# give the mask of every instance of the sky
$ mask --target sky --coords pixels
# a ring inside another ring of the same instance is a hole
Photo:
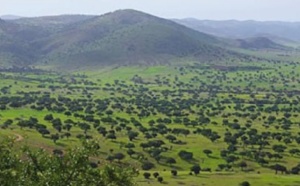
[[[99,15],[119,9],[134,9],[149,13],[164,18],[191,18],[215,20],[224,20],[233,19],[240,20],[279,21],[300,21],[300,15],[299,10],[300,4],[300,0],[0,0],[0,15],[16,15],[30,17],[50,15],[73,14],[88,14]]]

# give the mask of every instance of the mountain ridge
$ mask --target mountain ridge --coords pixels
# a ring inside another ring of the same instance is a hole
[[[239,48],[257,50],[268,50],[266,49],[273,50],[287,50],[288,48],[288,47],[277,43],[273,41],[267,37],[252,37],[250,38],[240,39],[236,39],[237,45]]]
[[[282,37],[282,38],[298,42],[300,42],[300,37],[298,33],[300,32],[300,22],[295,22],[273,21],[260,21],[248,20],[244,21],[232,20],[217,21],[209,20],[200,20],[192,18],[188,18],[186,19],[173,19],[175,22],[204,33],[209,33],[213,35],[223,37],[237,39],[243,39],[253,37],[260,37],[268,35],[275,37]]]
[[[84,66],[89,66],[94,67],[104,65],[119,64],[123,65],[138,64],[163,64],[186,58],[192,58],[198,60],[224,56],[233,54],[220,47],[221,41],[216,37],[203,33],[201,33],[174,22],[135,10],[119,10],[99,16],[84,17],[78,16],[74,18],[67,16],[32,18],[24,18],[7,22],[7,24],[16,26],[12,32],[4,32],[6,35],[6,39],[11,37],[16,39],[9,42],[9,48],[5,43],[0,43],[0,49],[5,49],[12,58],[12,64],[43,65],[47,64],[58,69],[63,68],[74,68],[79,69]]]
[[[22,18],[21,16],[13,15],[2,15],[1,14],[0,19],[7,20],[14,20]]]
[[[220,61],[235,58],[245,58],[249,61],[250,57],[240,53],[235,50],[231,50],[234,46],[220,38],[194,30],[185,26],[166,19],[161,18],[139,11],[126,9],[107,13],[99,16],[68,15],[54,16],[47,16],[35,18],[22,18],[17,20],[7,21],[3,21],[0,26],[2,42],[0,42],[0,66],[8,65],[40,66],[38,67],[48,66],[55,69],[80,69],[84,67],[97,68],[104,65],[140,65],[167,64],[176,61],[184,61],[188,60],[203,61]]]

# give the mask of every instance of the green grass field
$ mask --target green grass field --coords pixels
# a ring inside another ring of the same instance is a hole
[[[0,72],[0,106],[1,138],[11,136],[16,138],[18,146],[25,145],[34,148],[44,148],[50,152],[56,149],[64,149],[80,145],[80,138],[92,138],[99,141],[102,156],[93,158],[101,164],[109,163],[106,157],[121,153],[126,156],[121,161],[121,165],[132,166],[140,170],[140,174],[136,180],[138,185],[160,185],[152,175],[149,180],[142,177],[144,172],[152,173],[157,172],[164,178],[163,185],[199,185],[212,186],[217,185],[228,186],[237,185],[244,181],[249,181],[251,185],[262,186],[295,186],[300,184],[298,176],[291,173],[292,168],[298,165],[300,158],[300,151],[291,154],[291,150],[300,149],[298,140],[300,132],[299,115],[300,66],[298,62],[262,62],[253,63],[242,63],[237,66],[233,65],[195,64],[191,62],[163,66],[133,67],[106,67],[100,70],[91,70],[84,72],[62,73]],[[190,175],[190,168],[195,164],[199,164],[202,169],[210,169],[211,172],[201,171],[200,176]],[[147,147],[143,149],[140,145],[155,140],[160,140],[165,143],[158,147]],[[279,173],[275,175],[275,171],[270,167],[276,164],[284,165],[286,169],[284,174]],[[177,154],[183,150],[193,153],[192,160],[186,160]],[[130,157],[127,153],[126,143],[133,143],[134,156]],[[142,170],[141,166],[146,162],[154,163],[154,167],[149,170]],[[210,140],[211,134],[207,136],[202,132],[209,130],[219,136],[216,140]],[[185,129],[188,133],[175,134],[174,129]],[[274,145],[284,145],[284,151],[274,150]],[[128,137],[130,132],[136,132],[137,136],[130,141]],[[170,170],[178,170],[178,176],[172,176]],[[209,156],[204,153],[205,148],[213,151]],[[52,114],[53,120],[44,119],[47,114]],[[173,142],[167,139],[169,134],[176,138]],[[167,158],[173,158],[176,163],[167,163]],[[108,134],[114,134],[117,139],[109,139]],[[246,162],[247,166],[241,169],[240,162]],[[42,135],[41,128],[47,129],[48,133]],[[57,141],[52,140],[55,134],[59,135]],[[100,134],[99,130],[105,130],[107,135]],[[60,120],[57,125],[53,123],[55,119]],[[67,130],[67,124],[71,124],[71,129]],[[220,165],[229,166],[221,169]],[[120,161],[113,160],[114,165]],[[226,155],[221,154],[225,149]],[[36,118],[35,122],[29,118]],[[230,161],[230,157],[235,159]],[[66,137],[67,132],[70,136]]]

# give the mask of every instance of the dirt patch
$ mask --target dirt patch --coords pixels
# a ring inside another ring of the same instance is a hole
[[[25,138],[19,134],[15,133],[14,134],[16,137],[15,142],[19,142],[23,140]]]

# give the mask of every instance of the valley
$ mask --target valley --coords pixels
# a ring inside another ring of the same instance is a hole
[[[245,38],[238,40],[221,38],[196,31],[171,21],[133,10],[120,10],[100,16],[65,16],[34,18],[20,18],[13,20],[0,21],[0,138],[5,141],[8,137],[13,138],[14,147],[13,151],[21,154],[20,150],[25,146],[35,152],[42,151],[59,158],[87,142],[95,142],[97,153],[90,156],[85,156],[83,163],[89,162],[92,168],[103,167],[110,164],[120,168],[135,170],[134,180],[137,185],[145,185],[230,186],[234,185],[277,186],[299,186],[300,158],[300,124],[299,117],[300,105],[300,53],[297,48],[264,38]],[[10,174],[14,176],[17,171],[12,170]]]
[[[241,63],[237,66],[233,65],[204,64],[191,62],[154,66],[108,67],[95,71],[90,70],[76,73],[66,73],[13,69],[1,71],[1,119],[2,123],[1,136],[17,136],[18,144],[26,144],[33,148],[43,148],[50,152],[56,149],[63,149],[79,145],[81,139],[94,139],[99,142],[101,155],[97,159],[102,164],[109,162],[126,166],[130,165],[140,170],[140,175],[137,179],[141,185],[149,183],[156,185],[157,181],[153,177],[148,181],[141,177],[146,172],[163,174],[165,184],[176,185],[182,182],[186,185],[192,185],[200,181],[204,185],[214,185],[218,182],[210,182],[213,177],[222,177],[222,183],[237,184],[246,180],[257,185],[276,184],[269,178],[275,175],[274,165],[282,165],[291,175],[277,173],[278,185],[296,185],[298,179],[292,175],[297,172],[300,152],[298,147],[300,127],[298,120],[299,106],[299,62],[272,62],[262,61],[255,63]],[[200,176],[187,175],[194,164],[202,166]],[[178,176],[172,176],[171,171],[176,169]],[[230,177],[236,177],[234,182]]]

